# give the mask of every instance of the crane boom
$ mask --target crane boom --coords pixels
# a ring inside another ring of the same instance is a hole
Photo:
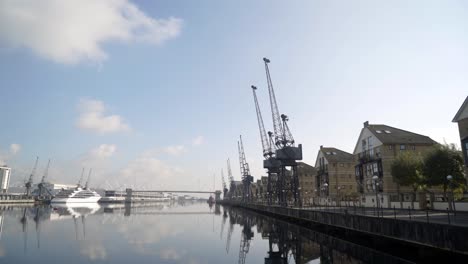
[[[281,120],[274,90],[268,65],[269,62],[270,64],[270,60],[266,58],[263,58],[263,59],[265,66],[266,75],[269,94],[270,104],[272,114],[275,142],[276,147],[279,147],[280,142],[281,138]]]
[[[268,140],[261,112],[259,105],[258,100],[256,93],[257,87],[253,85],[251,86],[253,93],[254,101],[256,109],[257,118],[260,134],[262,144],[263,152],[263,156],[266,158],[271,157],[273,154],[272,147],[269,141]]]
[[[242,140],[242,136],[240,136],[240,151],[242,154],[243,168],[244,176],[250,176],[250,171],[249,164],[247,162],[244,149]]]
[[[286,123],[288,121],[288,117],[285,115],[280,115],[273,86],[269,69],[268,65],[270,62],[270,60],[266,58],[263,58],[266,74],[269,93],[270,104],[272,113],[272,117],[274,129],[274,137],[275,145],[277,149],[287,146],[294,146],[294,140],[292,135]]]

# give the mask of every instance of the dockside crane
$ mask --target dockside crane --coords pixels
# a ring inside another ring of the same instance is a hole
[[[81,175],[77,184],[77,188],[80,188],[81,187],[81,183],[83,179],[85,169],[83,166],[82,170]]]
[[[289,128],[287,123],[289,120],[288,116],[284,114],[279,114],[278,106],[268,65],[271,61],[267,58],[263,58],[266,73],[273,124],[274,131],[273,132],[274,144],[276,151],[276,158],[281,163],[279,175],[277,182],[276,190],[279,195],[279,203],[284,206],[287,205],[287,198],[290,191],[294,201],[294,205],[301,206],[301,202],[299,188],[299,182],[297,170],[297,160],[302,160],[302,145],[295,146],[295,141]],[[291,173],[290,177],[286,175],[286,167],[291,167]]]
[[[87,181],[86,181],[84,189],[87,190],[89,186],[88,185],[91,177],[92,169],[90,169],[88,175]]]
[[[243,189],[242,194],[242,201],[245,202],[249,201],[252,199],[252,195],[251,184],[253,182],[253,178],[251,175],[249,165],[247,162],[244,149],[242,140],[242,136],[240,136],[240,140],[238,142],[239,161],[240,165],[240,169],[242,180]]]
[[[263,164],[263,168],[267,170],[267,188],[266,197],[268,204],[271,204],[273,199],[273,188],[276,184],[276,180],[274,178],[278,179],[277,175],[279,172],[280,166],[280,162],[276,158],[276,154],[273,149],[274,144],[273,133],[269,131],[267,136],[263,120],[256,93],[257,87],[253,85],[251,87],[253,92],[254,102],[256,110],[257,118],[262,146],[264,159]]]
[[[47,178],[50,165],[50,159],[49,159],[43,175],[41,181],[38,185],[38,189],[39,193],[38,194],[40,198],[43,194],[47,193],[52,196],[52,193],[50,193],[50,190],[45,187],[45,179]]]
[[[236,190],[236,186],[233,175],[232,174],[230,163],[230,159],[228,158],[227,162],[228,178],[230,182],[230,186],[228,195],[229,199],[233,199],[233,195],[235,194]]]
[[[35,165],[34,166],[28,180],[25,184],[26,191],[26,195],[29,196],[31,194],[31,190],[33,182],[33,178],[37,168],[39,157],[36,157]]]
[[[221,177],[222,181],[223,195],[223,199],[226,199],[227,197],[228,190],[224,177],[223,169],[221,169]]]

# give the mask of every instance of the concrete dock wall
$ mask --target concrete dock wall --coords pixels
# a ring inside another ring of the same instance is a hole
[[[429,223],[389,218],[376,217],[332,212],[308,210],[255,204],[248,204],[231,203],[231,205],[250,209],[259,212],[301,223],[313,222],[327,225],[390,238],[412,243],[417,243],[432,247],[468,254],[468,228],[459,226],[434,223]]]

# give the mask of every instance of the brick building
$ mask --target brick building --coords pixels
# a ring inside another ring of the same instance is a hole
[[[336,203],[339,201],[347,201],[353,199],[351,198],[357,194],[357,184],[355,180],[354,173],[355,171],[354,166],[355,164],[353,154],[331,147],[325,147],[321,146],[316,159],[315,167],[317,172],[316,175],[314,193],[320,203],[328,202],[329,203]]]
[[[431,149],[436,142],[429,137],[382,124],[369,124],[369,122],[365,122],[358,139],[353,153],[355,156],[356,163],[355,170],[356,180],[358,184],[358,191],[362,194],[361,201],[364,206],[376,206],[391,207],[391,202],[408,202],[412,201],[413,189],[408,186],[400,186],[394,182],[391,172],[391,167],[392,163],[400,152],[405,151],[410,151],[417,155],[422,155]],[[417,200],[424,204],[426,199]],[[378,202],[376,198],[376,192],[378,197]],[[373,179],[374,174],[377,178]]]

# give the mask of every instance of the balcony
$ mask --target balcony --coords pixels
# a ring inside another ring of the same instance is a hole
[[[317,176],[324,175],[328,175],[328,165],[326,165],[322,167],[322,166],[319,167],[317,171]]]
[[[361,153],[358,154],[358,159],[360,164],[364,164],[370,162],[377,161],[381,159],[381,154],[380,152],[376,152],[372,150],[370,151],[365,151]]]

